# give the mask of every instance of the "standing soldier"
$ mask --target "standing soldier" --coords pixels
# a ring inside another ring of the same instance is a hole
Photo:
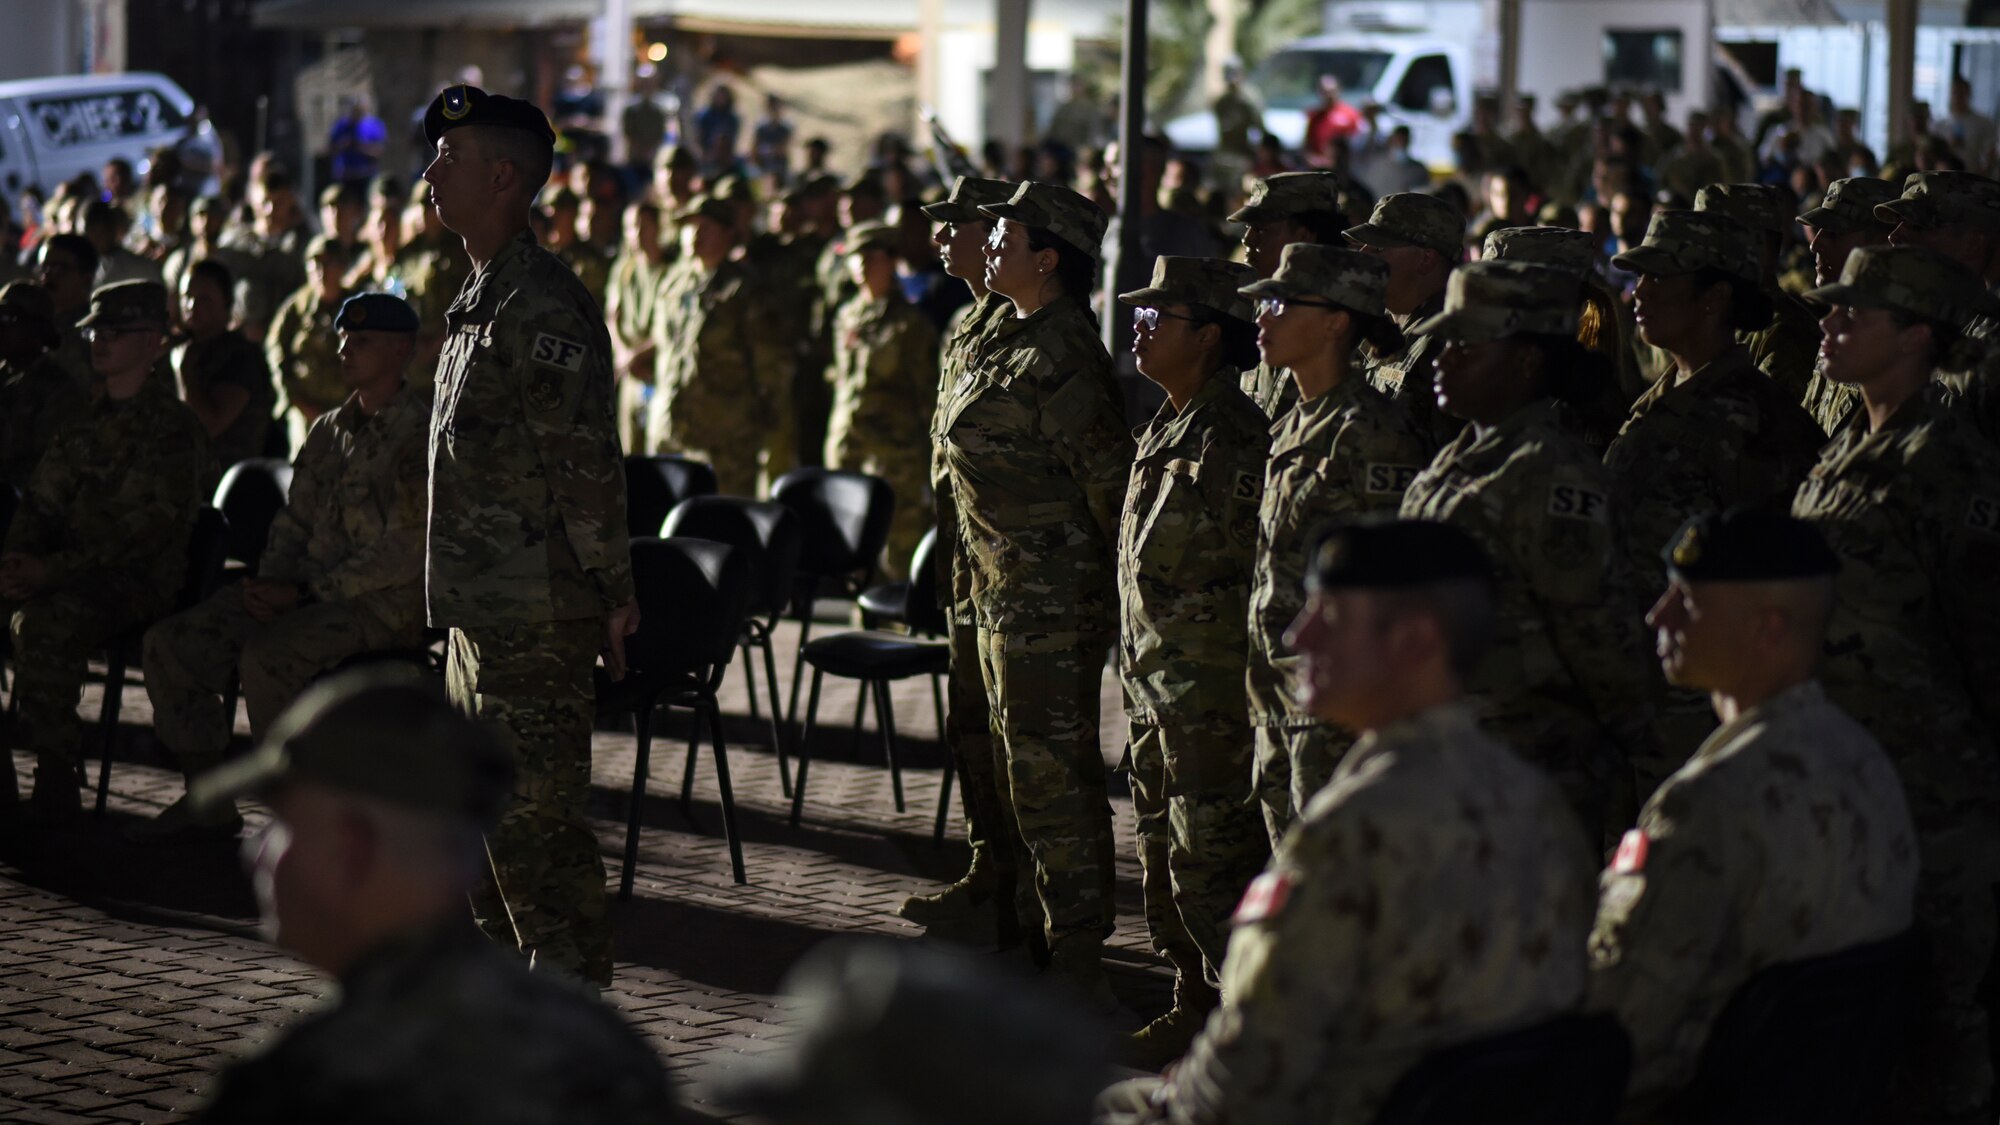
[[[422,631],[429,404],[423,392],[405,390],[404,377],[419,326],[407,303],[386,294],[363,294],[343,304],[332,327],[338,343],[337,372],[351,396],[315,423],[299,447],[286,506],[276,517],[256,575],[225,587],[206,602],[151,626],[144,639],[145,681],[160,741],[175,754],[188,781],[222,763],[235,716],[221,705],[231,673],[239,671],[253,739],[260,739],[280,712],[316,677],[358,653],[419,645]],[[132,833],[138,840],[169,840],[234,836],[243,824],[233,808],[222,806],[198,816],[183,799]]]
[[[1270,279],[1278,270],[1284,248],[1296,242],[1339,246],[1348,223],[1339,201],[1346,179],[1336,171],[1281,172],[1258,180],[1244,206],[1228,216],[1230,222],[1246,224],[1241,240],[1248,264],[1260,279]],[[1273,421],[1282,417],[1298,400],[1297,384],[1290,374],[1261,362],[1242,373],[1242,388]]]
[[[426,174],[441,221],[462,239],[475,272],[446,315],[448,338],[439,364],[429,445],[430,495],[426,585],[430,625],[451,628],[448,679],[456,703],[499,728],[517,772],[514,800],[489,839],[493,880],[475,902],[484,928],[530,954],[604,985],[613,972],[602,859],[584,813],[589,790],[593,668],[601,649],[613,680],[624,675],[623,644],[638,622],[626,532],[624,479],[615,426],[610,343],[601,312],[572,272],[534,242],[528,214],[552,164],[554,133],[543,112],[528,103],[460,84],[442,91],[425,111],[425,134],[438,151]]]
[[[803,362],[813,377],[805,382],[805,393],[794,407],[800,447],[817,457],[822,450],[832,402],[824,374],[831,362],[834,346],[834,320],[839,310],[854,294],[857,288],[843,266],[839,250],[839,233],[861,223],[880,220],[887,212],[886,192],[879,176],[871,172],[863,174],[843,186],[825,184],[829,190],[836,188],[837,226],[828,232],[831,236],[821,249],[814,271],[817,289],[808,328],[811,350]]]
[[[1885,180],[1867,177],[1849,177],[1829,184],[1819,205],[1798,216],[1797,221],[1805,227],[1814,262],[1814,285],[1831,285],[1838,280],[1848,256],[1859,247],[1889,243],[1892,227],[1877,215],[1876,206],[1899,199],[1899,187]],[[1824,377],[1824,355],[1815,356],[1814,368],[1802,404],[1825,434],[1836,435],[1859,407],[1859,393],[1851,386],[1838,383]]]
[[[1461,422],[1440,410],[1432,391],[1432,370],[1441,344],[1416,328],[1443,309],[1447,281],[1462,256],[1465,223],[1453,205],[1440,197],[1416,193],[1397,193],[1378,200],[1368,222],[1345,231],[1346,240],[1384,261],[1390,268],[1384,305],[1406,338],[1402,348],[1378,354],[1368,367],[1368,380],[1376,389],[1400,402],[1434,446],[1448,442],[1458,431]]]
[[[546,249],[574,271],[594,300],[601,306],[604,300],[612,262],[604,250],[586,238],[581,226],[582,202],[577,193],[567,186],[559,183],[543,193],[542,209],[548,224],[548,236]]]
[[[1248,659],[1245,631],[1270,420],[1239,387],[1239,375],[1257,356],[1250,304],[1237,290],[1257,278],[1252,268],[1220,260],[1163,256],[1156,260],[1151,286],[1118,297],[1136,310],[1134,354],[1139,372],[1164,390],[1168,400],[1141,430],[1121,518],[1118,562],[1121,630],[1119,664],[1130,728],[1129,757],[1147,923],[1153,945],[1175,969],[1174,1005],[1133,1037],[1148,1062],[1161,1065],[1181,1055],[1216,1005],[1230,912],[1268,856],[1267,832],[1251,802],[1252,745],[1240,689]]]
[[[831,468],[861,471],[887,480],[896,496],[883,571],[893,578],[905,578],[911,555],[922,537],[931,510],[928,500],[929,443],[925,431],[936,406],[938,368],[937,331],[923,313],[904,298],[897,277],[898,230],[878,223],[864,223],[841,236],[851,273],[861,289],[838,313],[835,324],[835,364],[829,375],[835,389],[824,463]]]
[[[2000,182],[1969,172],[1935,171],[1912,174],[1904,184],[1901,198],[1877,205],[1876,217],[1894,225],[1889,241],[1896,246],[1923,246],[1953,258],[1975,273],[1990,292],[2000,280]],[[1966,416],[1989,443],[2000,444],[2000,312],[1982,311],[1963,328],[1964,345],[1940,362],[1937,376],[1953,409]]]
[[[1630,313],[1617,290],[1612,288],[1598,268],[1599,238],[1584,231],[1566,228],[1537,226],[1503,228],[1489,233],[1482,247],[1481,260],[1518,261],[1550,266],[1579,278],[1582,303],[1579,312],[1578,341],[1613,364],[1617,375],[1594,386],[1575,388],[1578,398],[1566,418],[1589,448],[1601,455],[1623,424],[1632,401],[1644,388],[1632,347],[1634,329],[1629,323]]]
[[[88,417],[90,398],[55,358],[53,350],[61,339],[54,316],[54,305],[46,290],[31,281],[14,281],[0,289],[0,484],[24,490],[38,461],[64,427]]]
[[[29,480],[0,552],[0,609],[10,615],[19,744],[37,754],[33,802],[40,814],[59,821],[79,811],[77,708],[89,654],[109,639],[160,616],[170,607],[184,577],[190,532],[217,470],[206,431],[155,368],[166,352],[167,297],[158,283],[130,282],[99,289],[79,326],[89,334],[93,366],[102,389],[87,418],[59,432]]]
[[[303,450],[306,433],[318,417],[343,403],[351,389],[344,379],[334,321],[345,295],[343,279],[347,266],[341,245],[320,235],[307,249],[308,282],[280,306],[265,337],[265,357],[278,382],[278,413],[288,433],[288,449]]]
[[[1746,346],[1752,363],[1784,390],[1793,402],[1803,402],[1822,338],[1814,311],[1799,298],[1779,287],[1780,256],[1793,220],[1792,198],[1785,189],[1771,184],[1723,183],[1702,187],[1695,197],[1695,211],[1724,214],[1749,230],[1753,276],[1774,312],[1768,326],[1738,334],[1738,340]]]
[[[1307,537],[1322,524],[1397,509],[1407,485],[1429,459],[1430,447],[1402,406],[1367,383],[1362,371],[1368,355],[1401,343],[1383,304],[1390,269],[1379,259],[1357,250],[1300,242],[1286,247],[1275,276],[1243,288],[1243,295],[1257,300],[1258,344],[1265,367],[1290,372],[1301,402],[1275,425],[1261,489],[1255,569],[1248,611],[1249,658],[1246,681],[1254,744],[1253,784],[1274,849],[1311,798],[1332,775],[1349,739],[1302,708],[1289,689],[1294,658],[1282,638],[1304,603]]]
[[[349,292],[387,291],[390,271],[404,243],[403,219],[409,192],[403,181],[393,174],[384,173],[374,179],[369,192],[369,210],[362,228],[363,251],[352,261],[344,283]]]
[[[785,191],[777,200],[769,229],[750,238],[746,257],[757,279],[769,323],[767,331],[778,340],[788,341],[789,402],[793,419],[805,418],[815,409],[826,409],[825,356],[819,351],[811,330],[820,294],[816,268],[828,240],[813,217],[816,210],[832,211],[831,196],[836,187],[826,178],[815,178]],[[818,464],[824,451],[821,446],[804,447],[803,432],[794,455],[797,464]]]
[[[431,184],[420,180],[412,191],[412,199],[404,214],[406,237],[389,271],[387,291],[404,298],[418,314],[421,327],[409,379],[413,385],[431,387],[447,330],[446,313],[471,270],[463,244],[445,228],[431,199]]]
[[[616,354],[618,424],[622,448],[635,452],[644,448],[645,411],[657,360],[652,330],[657,297],[670,262],[661,240],[661,218],[659,206],[643,199],[628,205],[624,216],[623,245],[607,284],[606,318]]]

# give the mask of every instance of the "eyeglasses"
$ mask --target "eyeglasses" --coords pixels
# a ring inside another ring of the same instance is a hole
[[[1199,325],[1205,323],[1202,318],[1170,313],[1154,307],[1140,307],[1133,310],[1133,322],[1136,329],[1150,332],[1157,331],[1162,318],[1179,320]]]
[[[81,330],[81,335],[87,344],[100,341],[113,342],[123,337],[141,333],[156,333],[161,330],[153,327],[140,325],[141,326],[107,327],[87,327]]]
[[[1283,317],[1288,307],[1309,307],[1334,310],[1340,307],[1329,302],[1313,300],[1271,297],[1261,299],[1256,303],[1256,316]]]

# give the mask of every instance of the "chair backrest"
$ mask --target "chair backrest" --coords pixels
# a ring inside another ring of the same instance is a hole
[[[10,484],[0,483],[0,540],[4,538],[20,502],[20,494],[16,488]]]
[[[727,544],[701,538],[635,538],[630,547],[641,625],[626,643],[628,665],[652,677],[704,676],[710,670],[726,668],[733,658],[752,591],[747,557]]]
[[[915,634],[944,637],[949,631],[949,620],[939,598],[939,578],[935,556],[938,531],[934,526],[920,541],[910,560],[910,577],[904,615],[904,621]]]
[[[802,546],[802,528],[796,513],[781,504],[720,495],[693,497],[679,503],[668,516],[661,531],[664,536],[697,538],[726,543],[744,553],[749,562],[754,587],[749,610],[752,614],[773,617],[784,612],[789,602]]]
[[[1675,1102],[1676,1118],[1725,1125],[1806,1123],[1834,1125],[1872,1121],[1885,1096],[1911,1020],[1912,978],[1921,959],[1919,938],[1910,933],[1816,958],[1769,966],[1740,986],[1712,1027],[1693,1081]]]
[[[1627,1083],[1631,1058],[1631,1039],[1614,1017],[1604,1013],[1571,1013],[1532,1026],[1445,1048],[1428,1055],[1398,1081],[1372,1125],[1562,1125],[1608,1125],[1615,1117]]]
[[[887,541],[895,499],[891,487],[884,479],[853,471],[807,467],[787,472],[773,487],[773,499],[799,514],[804,535],[799,568],[802,576],[822,577],[860,575],[862,582],[872,572]]]
[[[181,609],[191,608],[213,595],[220,586],[230,543],[230,521],[222,511],[214,507],[203,506],[198,512],[189,538],[187,568],[177,605]]]
[[[677,504],[692,496],[713,495],[717,490],[717,481],[713,468],[707,463],[677,455],[629,455],[623,460],[626,479],[628,534],[634,538],[659,536],[666,517]]]
[[[270,528],[276,516],[285,506],[293,476],[292,466],[281,458],[256,458],[236,462],[224,474],[213,495],[213,504],[227,517],[230,528],[227,557],[255,569],[266,547]]]

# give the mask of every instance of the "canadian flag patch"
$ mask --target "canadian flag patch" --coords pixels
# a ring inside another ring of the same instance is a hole
[[[1281,872],[1267,871],[1254,880],[1246,891],[1232,917],[1234,924],[1248,924],[1271,918],[1283,909],[1291,890],[1291,880]]]
[[[1611,867],[1613,873],[1621,875],[1643,873],[1650,847],[1650,839],[1642,829],[1632,828],[1624,834],[1614,856]]]

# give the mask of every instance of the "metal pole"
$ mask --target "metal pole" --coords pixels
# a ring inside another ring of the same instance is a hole
[[[1031,0],[996,0],[996,31],[995,58],[991,84],[991,139],[997,139],[1012,150],[1028,142],[1029,121],[1027,43]]]
[[[1888,134],[1892,145],[1910,139],[1908,132],[1908,118],[1914,99],[1915,48],[1919,0],[1888,0],[1886,7],[1888,50],[1887,68],[1888,94]]]
[[[625,149],[622,116],[630,98],[633,54],[631,0],[604,0],[599,65],[598,84],[604,95],[604,124],[613,162],[624,163],[630,158]]]
[[[1498,0],[1498,100],[1503,122],[1512,113],[1519,91],[1519,65],[1522,9],[1521,0]]]
[[[1141,288],[1150,273],[1150,263],[1142,262],[1140,217],[1141,144],[1145,128],[1145,93],[1148,37],[1147,32],[1148,0],[1126,0],[1121,78],[1117,207],[1119,238],[1104,269],[1108,295]],[[1130,351],[1130,325],[1119,315],[1117,302],[1108,296],[1103,305],[1106,311],[1101,325],[1105,347],[1115,356]]]

